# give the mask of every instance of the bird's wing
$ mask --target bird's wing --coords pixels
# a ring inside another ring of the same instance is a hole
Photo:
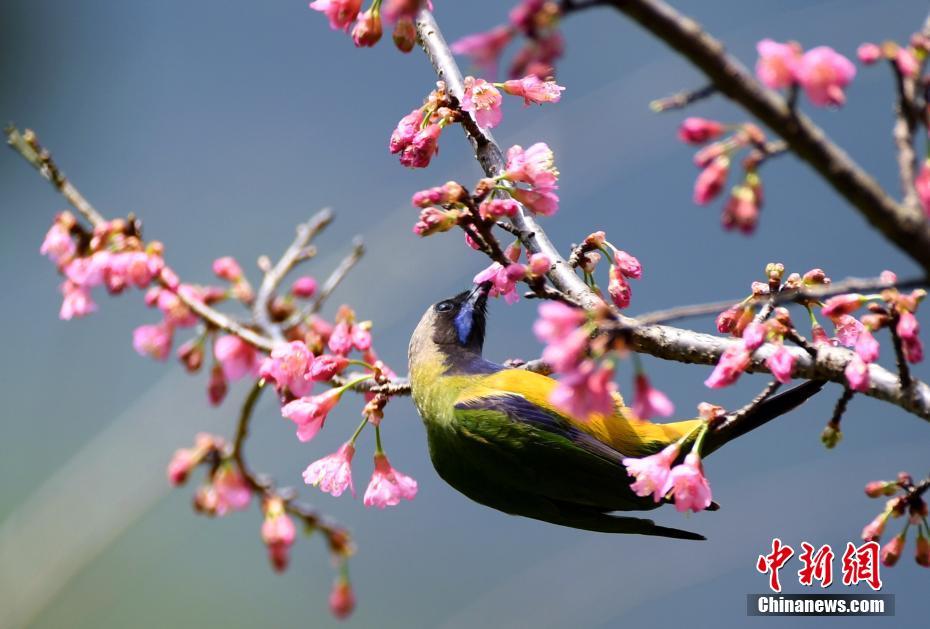
[[[505,511],[571,527],[610,533],[632,533],[688,539],[704,539],[691,532],[658,526],[652,520],[612,515],[610,511],[650,509],[656,505],[651,500],[637,497],[629,487],[630,479],[621,463],[622,454],[553,413],[517,395],[499,394],[483,397],[472,397],[455,405],[455,429],[461,437],[455,458],[468,464],[467,478],[458,477],[458,488],[480,502]]]
[[[479,378],[459,395],[457,403],[467,403],[472,400],[495,396],[512,396],[524,399],[548,417],[562,420],[549,426],[548,430],[563,431],[571,429],[573,436],[583,432],[597,441],[626,456],[640,456],[653,453],[670,443],[688,434],[699,424],[701,420],[690,420],[661,424],[637,419],[623,403],[622,398],[617,394],[616,412],[609,416],[595,413],[586,418],[574,417],[554,407],[550,401],[551,395],[558,383],[553,379],[543,375],[519,369],[506,369]]]

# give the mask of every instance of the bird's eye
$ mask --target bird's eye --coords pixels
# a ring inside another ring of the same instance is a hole
[[[437,304],[436,308],[438,312],[450,312],[453,308],[453,303],[449,301],[444,301]]]

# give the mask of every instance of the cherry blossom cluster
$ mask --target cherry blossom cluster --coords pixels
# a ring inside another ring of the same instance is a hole
[[[351,308],[342,305],[331,323],[303,304],[317,295],[317,281],[311,276],[297,277],[285,294],[269,296],[266,306],[272,326],[278,326],[284,338],[265,355],[244,332],[223,332],[215,317],[225,317],[212,307],[230,300],[252,309],[257,298],[239,263],[229,256],[213,262],[213,272],[226,285],[202,286],[185,283],[164,263],[161,243],[144,244],[138,222],[131,220],[100,221],[88,232],[69,211],[57,215],[39,250],[53,261],[65,279],[62,288],[65,298],[60,315],[65,320],[95,311],[90,290],[101,285],[113,295],[131,288],[145,289],[145,303],[160,313],[161,321],[137,327],[133,334],[133,345],[140,354],[164,361],[171,355],[176,333],[186,328],[197,331],[177,349],[177,357],[189,373],[199,372],[209,356],[213,359],[207,386],[208,400],[216,406],[224,400],[230,383],[247,378],[255,380],[254,397],[264,388],[274,387],[279,397],[282,416],[295,423],[298,440],[309,441],[323,428],[327,417],[346,392],[364,383],[385,386],[396,375],[379,359],[372,345],[371,321],[359,321]],[[198,466],[206,470],[204,481],[194,495],[194,510],[213,517],[247,509],[256,497],[265,516],[260,533],[275,571],[286,570],[297,531],[293,518],[302,519],[308,530],[322,530],[340,571],[330,598],[333,614],[342,617],[350,613],[355,601],[344,565],[353,548],[346,531],[323,522],[248,470],[242,458],[240,439],[232,446],[219,436],[199,434],[192,447],[177,450],[168,467],[170,484],[180,486]],[[367,424],[375,425],[376,441],[372,475],[364,496],[365,506],[384,508],[416,497],[417,481],[393,468],[382,448],[380,424],[389,395],[368,391],[360,425],[339,451],[309,464],[303,475],[305,482],[337,497],[349,489],[354,496],[351,465],[357,439]],[[246,422],[254,400],[251,396],[244,409]],[[345,373],[351,365],[362,370],[350,376]],[[249,333],[268,331],[253,324]]]
[[[72,213],[64,211],[57,216],[42,243],[40,252],[53,262],[65,279],[61,286],[63,298],[59,316],[65,320],[88,315],[98,308],[91,295],[92,288],[103,286],[109,294],[119,294],[129,288],[145,289],[157,279],[166,283],[170,290],[178,291],[176,277],[164,264],[161,243],[155,243],[145,246],[139,237],[136,222],[119,219],[102,223],[89,232],[80,225]]]
[[[585,282],[597,295],[604,296],[596,281],[595,270],[603,258],[609,259],[607,292],[613,305],[620,309],[625,309],[630,305],[632,297],[632,288],[628,280],[642,278],[642,266],[637,258],[607,241],[605,231],[598,231],[589,234],[573,253],[571,262],[582,270]]]
[[[544,80],[555,73],[554,63],[562,56],[564,49],[564,40],[558,27],[561,14],[558,2],[551,0],[523,0],[510,11],[508,24],[496,26],[489,31],[466,36],[451,44],[452,53],[468,56],[486,78],[496,78],[503,51],[517,37],[526,41],[512,60],[508,74],[512,79],[530,74]]]
[[[351,35],[356,47],[373,47],[383,36],[382,19],[388,24],[394,24],[393,40],[397,49],[404,53],[410,53],[416,44],[416,32],[414,21],[419,10],[425,6],[432,10],[432,2],[428,0],[373,0],[368,9],[362,12],[362,0],[316,0],[308,4],[310,8],[324,14],[329,20],[331,29],[348,32],[351,26]]]
[[[847,385],[853,391],[867,391],[869,387],[869,365],[879,357],[880,345],[873,333],[885,328],[890,329],[894,343],[900,343],[903,358],[910,363],[920,362],[924,356],[915,312],[927,293],[922,288],[909,293],[902,293],[892,286],[896,281],[895,275],[887,270],[881,275],[889,287],[876,294],[864,295],[856,293],[832,296],[823,303],[813,299],[795,299],[807,310],[811,325],[810,338],[813,345],[845,346],[855,350],[845,369]],[[785,307],[771,308],[760,304],[784,291],[796,291],[829,285],[830,280],[820,268],[801,275],[794,273],[783,280],[785,266],[773,263],[767,266],[768,282],[753,283],[752,293],[742,302],[721,313],[717,318],[718,331],[731,334],[741,340],[725,351],[705,385],[712,388],[724,387],[734,383],[750,364],[753,353],[765,342],[774,343],[778,347],[766,360],[766,365],[780,383],[790,382],[795,357],[784,345],[785,341],[803,342]],[[835,337],[829,337],[814,313],[817,308],[835,327]],[[858,319],[851,314],[864,307],[869,312]]]
[[[628,474],[635,479],[631,487],[639,497],[652,497],[655,503],[673,500],[676,508],[679,512],[706,510],[712,503],[712,495],[710,486],[704,474],[702,460],[700,454],[704,439],[711,426],[722,418],[722,408],[702,402],[698,409],[704,422],[697,427],[692,433],[683,437],[655,454],[640,458],[626,458],[622,460]],[[691,446],[685,458],[681,460],[682,449]]]
[[[735,155],[744,148],[748,152],[742,163],[743,173],[741,181],[731,189],[730,195],[723,208],[721,219],[723,227],[728,230],[738,230],[747,235],[753,233],[756,227],[763,202],[763,190],[759,167],[771,155],[764,132],[754,124],[728,125],[713,120],[691,116],[682,122],[678,131],[678,138],[685,143],[705,146],[695,153],[694,164],[702,170],[695,181],[693,199],[697,205],[707,205],[718,197],[726,185]]]
[[[347,391],[364,382],[386,383],[396,375],[376,355],[371,347],[370,322],[356,322],[354,313],[344,306],[337,315],[335,327],[317,340],[325,345],[310,346],[302,340],[294,340],[275,348],[261,366],[259,372],[265,382],[274,385],[280,399],[282,416],[296,423],[296,437],[304,443],[313,439],[323,427],[328,415]],[[380,424],[388,397],[379,393],[368,393],[361,423],[349,439],[337,451],[310,464],[303,474],[305,482],[337,497],[348,489],[355,496],[351,466],[357,439],[368,424],[374,425],[376,433],[376,446],[373,475],[364,496],[364,505],[382,508],[399,504],[401,499],[412,500],[418,491],[416,481],[396,470],[390,465],[381,445]],[[317,394],[311,394],[315,382],[331,382],[342,375],[349,365],[361,366],[367,372]],[[361,359],[349,358],[353,351],[361,352]]]
[[[847,58],[828,46],[818,46],[805,52],[797,42],[780,43],[766,38],[757,43],[758,60],[756,66],[756,74],[760,81],[769,88],[795,90],[799,87],[803,89],[811,103],[820,107],[841,107],[845,102],[846,98],[844,90],[854,78],[856,73],[855,65]]]
[[[904,524],[900,532],[882,546],[880,556],[883,564],[890,567],[896,564],[904,549],[909,530],[913,527],[916,531],[915,562],[924,567],[930,567],[930,525],[927,520],[928,506],[922,495],[930,483],[925,481],[916,487],[909,473],[901,472],[895,481],[872,481],[865,486],[865,494],[872,498],[888,497],[884,509],[862,530],[862,538],[867,541],[878,542],[884,533],[887,525],[891,520],[904,518]]]
[[[558,102],[564,89],[551,80],[542,80],[534,75],[529,75],[521,79],[507,81],[503,83],[492,83],[469,76],[465,78],[465,88],[462,102],[458,103],[448,92],[443,81],[438,82],[436,88],[426,98],[423,105],[402,118],[398,123],[390,138],[389,149],[392,154],[397,154],[402,165],[412,168],[425,168],[438,151],[438,140],[443,129],[450,124],[462,121],[462,112],[469,112],[481,127],[492,128],[502,120],[502,92],[523,98],[526,106],[532,103]]]

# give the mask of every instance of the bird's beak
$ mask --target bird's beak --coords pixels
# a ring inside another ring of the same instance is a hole
[[[478,307],[486,302],[491,288],[493,284],[489,281],[485,281],[475,286],[469,294],[465,303],[473,307]]]

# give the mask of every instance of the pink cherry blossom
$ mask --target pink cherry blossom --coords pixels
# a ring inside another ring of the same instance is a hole
[[[418,487],[417,482],[412,478],[398,471],[392,467],[386,456],[382,453],[376,453],[374,459],[375,468],[369,484],[364,495],[363,502],[365,506],[383,508],[399,504],[402,499],[413,500],[417,493]]]
[[[875,362],[879,356],[880,346],[878,342],[869,329],[864,327],[859,334],[855,346],[855,351],[864,362],[869,363]]]
[[[519,79],[505,81],[502,88],[505,92],[511,95],[523,97],[527,108],[532,103],[539,104],[550,102],[558,102],[565,87],[559,85],[553,80],[543,80],[532,74]]]
[[[585,322],[586,317],[583,311],[560,302],[546,301],[539,306],[538,311],[539,317],[534,324],[533,329],[537,337],[544,342],[551,343],[560,341],[580,327]]]
[[[741,185],[734,188],[724,207],[721,217],[722,226],[727,230],[736,229],[748,235],[754,232],[759,220],[759,195],[750,187]]]
[[[880,59],[882,55],[881,49],[875,43],[862,43],[857,49],[857,56],[862,63],[866,65],[871,65]]]
[[[260,371],[261,377],[273,381],[280,392],[287,390],[293,395],[298,397],[306,395],[312,387],[312,383],[308,378],[308,373],[314,359],[313,355],[303,341],[293,341],[292,342],[275,346],[270,355],[262,364]]]
[[[845,294],[835,296],[828,299],[822,309],[823,315],[831,318],[835,318],[841,315],[847,315],[852,313],[864,304],[866,300],[864,296],[860,294]]]
[[[710,376],[705,381],[705,385],[709,388],[721,388],[733,384],[751,363],[751,352],[745,348],[744,343],[736,343],[725,350]]]
[[[916,77],[920,69],[920,64],[911,48],[900,47],[896,53],[895,62],[898,69],[901,74],[906,77]]]
[[[196,325],[198,321],[197,317],[181,299],[178,295],[169,290],[160,290],[157,294],[156,306],[162,311],[166,321],[175,327],[190,327]],[[199,298],[196,290],[188,285],[181,285],[177,290],[189,298]]]
[[[90,256],[74,258],[64,267],[64,271],[65,275],[69,280],[78,285],[88,287],[98,286],[103,283],[104,274],[109,264],[111,253],[107,251],[99,251]]]
[[[516,188],[511,191],[512,196],[532,212],[537,215],[550,216],[556,213],[559,208],[559,198],[556,193],[550,189],[538,190],[527,190]]]
[[[244,377],[257,374],[261,364],[261,359],[254,347],[235,335],[227,334],[218,337],[214,343],[214,354],[222,369],[224,377],[229,381],[235,381]]]
[[[282,507],[278,506],[267,513],[261,527],[261,536],[269,551],[269,557],[275,570],[279,572],[285,570],[289,561],[289,551],[296,538],[296,527],[291,517],[285,512]]]
[[[247,508],[251,499],[251,489],[246,480],[234,466],[228,464],[220,467],[213,478],[213,487],[216,493],[216,502],[215,511],[217,515],[223,515],[231,510],[240,511]]]
[[[923,347],[921,339],[919,337],[919,324],[915,316],[911,313],[906,311],[901,313],[896,329],[897,333],[901,339],[906,361],[913,363],[917,363],[923,361]]]
[[[790,350],[783,345],[779,345],[775,352],[770,355],[766,360],[766,364],[776,379],[783,384],[791,381],[791,375],[796,359]]]
[[[507,153],[507,163],[503,176],[512,181],[527,183],[538,191],[550,190],[556,188],[559,173],[554,164],[554,153],[546,143],[538,142],[525,150],[519,145],[512,146]]]
[[[895,565],[901,556],[905,542],[905,534],[902,533],[894,537],[881,548],[880,556],[881,562],[884,566],[891,567]]]
[[[614,263],[623,276],[633,279],[640,279],[642,276],[642,266],[638,259],[624,250],[614,249]]]
[[[349,363],[348,359],[340,355],[324,354],[315,358],[310,368],[309,376],[313,381],[322,382],[329,381],[336,375],[340,373],[347,367]]]
[[[429,10],[433,10],[432,1],[423,2],[425,0],[386,0],[382,9],[385,18],[388,22],[393,23],[401,19],[415,19],[418,11],[425,4]]]
[[[701,459],[697,453],[691,452],[685,458],[683,463],[672,468],[662,489],[662,494],[667,495],[670,491],[674,498],[676,508],[680,513],[690,510],[695,512],[703,510],[709,507],[712,501],[712,496],[710,486],[703,473]]]
[[[421,109],[417,108],[412,111],[401,119],[394,130],[390,139],[389,148],[391,153],[395,154],[400,152],[410,145],[420,128],[423,115]]]
[[[59,318],[63,320],[69,320],[73,318],[85,316],[97,310],[97,306],[91,297],[89,289],[76,284],[70,280],[66,280],[61,287],[62,292],[64,297],[59,314]]]
[[[492,128],[498,125],[502,117],[501,103],[503,98],[497,88],[483,79],[478,79],[470,76],[465,78],[464,83],[465,88],[461,104],[461,110],[472,113],[479,126],[486,128]]]
[[[930,217],[930,160],[924,160],[924,161],[915,180],[915,186],[919,201],[923,209],[926,216]]]
[[[745,348],[749,351],[753,351],[762,345],[765,340],[766,333],[766,329],[765,325],[758,321],[752,320],[744,329],[741,337]]]
[[[212,405],[217,406],[222,403],[228,391],[228,382],[224,375],[221,365],[216,364],[211,370],[208,382],[207,389],[208,400]]]
[[[400,163],[405,166],[411,168],[424,168],[429,165],[432,158],[438,151],[438,139],[441,133],[442,129],[438,124],[429,124],[426,128],[421,130],[416,133],[408,145],[402,151],[400,157]]]
[[[626,469],[628,474],[636,479],[631,488],[639,497],[646,497],[652,495],[655,503],[659,503],[665,495],[664,488],[670,472],[670,466],[679,455],[680,447],[676,442],[655,454],[641,458],[623,458],[622,463]]]
[[[889,515],[889,512],[883,512],[878,515],[868,524],[862,530],[861,536],[864,541],[878,541],[884,532]]]
[[[841,314],[833,318],[835,329],[836,339],[843,345],[849,347],[854,347],[858,340],[859,336],[864,329],[863,324],[856,318],[847,314]]]
[[[516,216],[519,208],[517,202],[512,199],[504,199],[494,198],[483,201],[479,207],[479,212],[482,217],[488,219],[496,219],[504,217],[511,217]]]
[[[231,282],[236,282],[242,279],[243,275],[242,269],[238,263],[233,257],[225,256],[215,260],[212,266],[214,274],[221,279]]]
[[[51,261],[56,264],[63,264],[69,261],[74,257],[77,247],[69,231],[61,222],[56,220],[47,233],[40,248],[40,254],[48,256]]]
[[[334,353],[342,356],[346,355],[353,350],[352,331],[352,325],[346,321],[340,321],[333,329],[329,337],[328,344],[329,349]]]
[[[298,298],[307,299],[313,297],[317,290],[318,285],[316,279],[310,276],[303,276],[295,280],[291,288],[291,294]]]
[[[632,408],[635,415],[641,419],[649,419],[656,416],[661,417],[670,417],[674,411],[674,405],[664,393],[653,387],[645,374],[640,373],[635,376],[634,387],[634,402]]]
[[[529,268],[530,273],[537,275],[543,275],[549,272],[551,265],[551,260],[545,254],[537,253],[530,256]]]
[[[454,54],[471,56],[473,64],[481,69],[482,73],[489,78],[497,75],[497,68],[502,51],[510,41],[514,32],[506,26],[499,26],[487,32],[474,34],[462,38],[451,44],[451,49]]]
[[[290,402],[281,408],[282,416],[294,422],[297,426],[297,436],[300,441],[305,442],[311,440],[321,429],[329,412],[336,406],[343,392],[339,389],[331,389],[319,395],[299,398]]]
[[[380,13],[370,9],[360,15],[351,33],[353,41],[356,47],[372,47],[380,40],[383,34]]]
[[[768,39],[763,39],[757,45],[757,51],[759,55],[759,59],[756,65],[756,74],[762,83],[773,89],[781,89],[790,86],[795,80],[795,71],[800,59],[799,51],[796,45],[789,43],[781,43]]]
[[[517,282],[525,277],[526,271],[523,265],[515,263],[504,267],[500,264],[495,262],[474,277],[473,282],[479,284],[488,280],[493,284],[489,294],[492,298],[502,296],[508,304],[515,303],[519,298],[516,288]]]
[[[693,197],[694,202],[699,205],[706,205],[715,199],[722,190],[726,182],[729,171],[730,163],[730,159],[725,155],[721,155],[709,163],[702,171],[697,178],[695,182]]]
[[[428,207],[420,211],[418,219],[412,230],[415,234],[421,237],[426,237],[434,234],[448,231],[456,225],[460,216],[459,210],[450,210],[446,211],[436,207]]]
[[[825,45],[808,50],[799,61],[795,70],[795,76],[797,81],[804,89],[808,97],[815,106],[841,106],[845,101],[845,95],[843,90],[852,80],[856,73],[855,65],[848,59]]]
[[[860,392],[868,391],[869,385],[869,374],[868,365],[856,353],[847,365],[844,371],[846,379],[850,389]]]
[[[707,119],[696,117],[689,117],[684,120],[679,127],[678,132],[678,138],[683,142],[691,144],[700,144],[718,138],[725,132],[726,128],[722,123]]]
[[[171,327],[163,322],[159,324],[138,326],[134,331],[133,336],[133,344],[134,348],[140,355],[149,356],[157,360],[165,360],[170,354],[173,335],[173,331]]]
[[[318,486],[324,492],[338,498],[348,487],[355,497],[355,489],[352,481],[351,462],[356,450],[350,442],[346,442],[337,451],[310,464],[303,473],[305,484]]]
[[[200,462],[202,455],[198,450],[189,448],[176,449],[167,469],[167,474],[170,484],[174,486],[178,486],[184,483],[192,470]]]
[[[611,415],[615,410],[615,401],[613,395],[616,387],[613,381],[613,367],[604,365],[598,366],[593,361],[585,360],[575,369],[563,374],[550,395],[550,402],[556,407],[576,419],[587,420],[592,414]]]
[[[631,287],[618,266],[611,264],[609,272],[608,294],[610,295],[612,301],[617,308],[623,309],[629,306],[631,301],[632,291]]]
[[[331,612],[336,619],[344,619],[349,617],[355,608],[355,597],[350,583],[345,577],[341,577],[336,580],[330,593],[328,602]]]
[[[349,27],[359,14],[361,8],[362,0],[315,0],[308,5],[311,9],[322,12],[329,19],[331,29],[348,31]]]

